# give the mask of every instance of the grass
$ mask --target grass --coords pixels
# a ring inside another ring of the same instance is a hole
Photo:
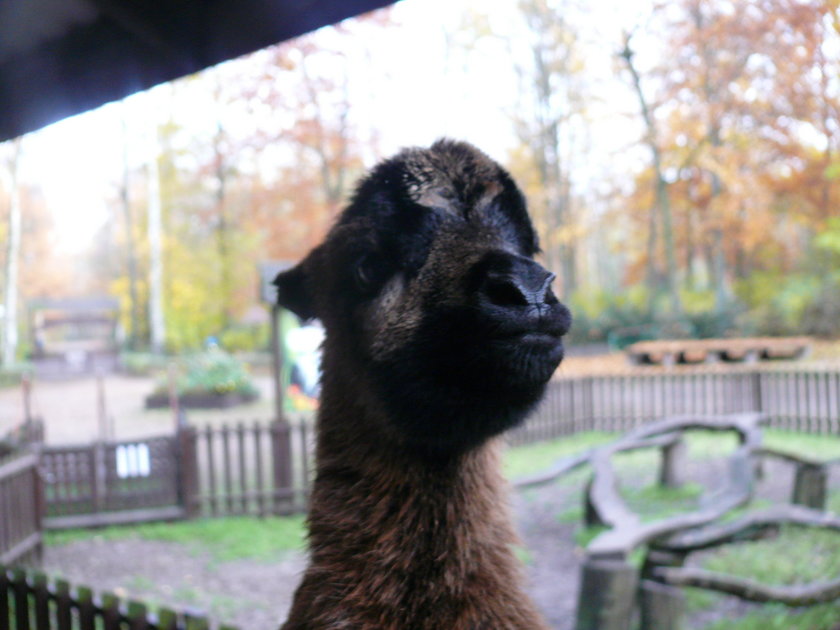
[[[585,432],[571,436],[534,444],[511,448],[506,452],[503,464],[503,471],[507,478],[513,479],[541,472],[547,469],[559,459],[566,456],[575,454],[589,448],[610,442],[616,438],[616,434],[604,432]]]
[[[835,578],[840,572],[840,533],[797,527],[784,527],[775,539],[746,542],[724,546],[705,555],[701,563],[704,568],[722,573],[754,579],[767,584],[798,584]],[[614,463],[618,479],[634,481],[622,484],[622,493],[629,507],[647,521],[660,519],[694,508],[703,489],[700,485],[688,483],[676,489],[661,488],[654,482],[659,460],[658,452],[651,449],[615,455]],[[840,625],[840,607],[835,603],[797,609],[771,604],[763,605],[738,618],[728,618],[706,625],[702,630],[836,630]],[[506,456],[505,471],[512,478],[538,473],[564,457],[615,439],[617,435],[606,433],[588,433],[538,444],[511,449]],[[772,448],[826,460],[840,457],[840,438],[769,429],[764,431],[764,443]],[[696,431],[686,435],[687,453],[691,459],[721,458],[729,454],[738,446],[737,437],[731,433]],[[688,610],[695,611],[713,607],[725,596],[697,589],[686,589]],[[605,529],[579,527],[575,533],[575,542],[584,548]],[[582,501],[577,500],[557,518],[565,522],[582,522]],[[557,484],[581,486],[586,470],[558,480]],[[755,500],[749,508],[735,511],[726,518],[734,518],[746,511],[770,506],[767,500]],[[828,509],[840,514],[840,490],[829,494]],[[643,554],[638,549],[629,560],[638,566]]]
[[[702,630],[835,630],[840,622],[840,612],[836,603],[829,603],[801,610],[791,609],[781,605],[773,604],[764,605],[761,609],[747,614],[736,620],[726,619],[705,626]]]
[[[249,517],[233,517],[166,523],[152,523],[126,527],[111,527],[98,530],[70,530],[47,533],[47,545],[62,545],[78,540],[97,539],[106,541],[133,538],[181,543],[197,553],[208,552],[216,561],[228,561],[242,559],[262,560],[275,558],[286,552],[303,548],[305,539],[304,517],[299,515],[287,517],[271,517],[260,519]]]
[[[803,584],[833,579],[840,573],[840,533],[792,526],[782,528],[776,539],[745,542],[722,547],[705,558],[701,565],[706,569],[735,576],[751,578],[766,584],[777,585]],[[774,604],[763,605],[736,620],[728,619],[708,624],[702,630],[834,630],[840,626],[840,607],[835,602],[811,607],[794,609]],[[689,610],[711,607],[724,596],[689,588],[687,596]]]

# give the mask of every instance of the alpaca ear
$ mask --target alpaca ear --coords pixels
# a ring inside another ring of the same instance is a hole
[[[277,304],[290,310],[304,320],[316,318],[312,294],[310,290],[308,274],[304,268],[304,262],[279,274],[272,283],[277,287]]]

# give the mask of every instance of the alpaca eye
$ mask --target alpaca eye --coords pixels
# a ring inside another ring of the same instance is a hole
[[[376,259],[372,256],[365,256],[357,263],[354,272],[356,282],[360,289],[368,290],[376,284],[378,276],[381,274],[380,265]]]

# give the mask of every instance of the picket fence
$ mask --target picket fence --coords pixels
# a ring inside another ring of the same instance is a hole
[[[0,630],[210,630],[210,625],[206,617],[196,613],[178,612],[168,608],[162,608],[152,613],[144,603],[130,600],[125,602],[112,593],[104,593],[99,597],[87,586],[72,587],[66,580],[50,580],[42,572],[29,572],[21,567],[9,568],[0,563]],[[236,630],[233,626],[220,625],[217,630]]]
[[[622,432],[662,417],[689,414],[714,415],[753,411],[768,414],[770,427],[813,433],[840,434],[840,368],[802,370],[754,369],[732,367],[727,369],[683,370],[654,369],[623,374],[559,378],[549,384],[545,398],[529,420],[509,434],[511,445],[522,445],[586,431]]]

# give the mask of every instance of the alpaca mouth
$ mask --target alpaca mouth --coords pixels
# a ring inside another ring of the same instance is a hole
[[[534,346],[556,347],[558,344],[562,345],[562,335],[541,331],[526,331],[515,336],[510,340],[516,343],[525,345]]]

